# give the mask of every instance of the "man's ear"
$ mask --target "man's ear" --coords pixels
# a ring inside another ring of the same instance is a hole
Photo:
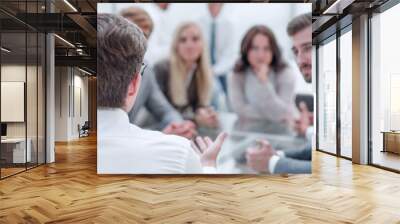
[[[128,96],[133,96],[137,94],[139,90],[140,85],[140,81],[141,77],[140,74],[136,73],[135,77],[132,80],[128,88]]]

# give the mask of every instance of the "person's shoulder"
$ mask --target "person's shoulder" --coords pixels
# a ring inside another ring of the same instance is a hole
[[[166,58],[164,58],[160,60],[154,64],[154,68],[159,68],[157,69],[161,68],[165,68],[170,66],[170,61]]]
[[[154,64],[153,69],[153,70],[156,75],[156,76],[161,74],[159,73],[163,73],[163,75],[165,75],[164,73],[168,73],[169,71],[170,65],[170,61],[167,59],[161,59],[161,60]]]
[[[241,71],[236,71],[232,70],[229,74],[228,79],[228,81],[233,82],[237,82],[241,83],[245,82],[245,81],[247,77],[250,73],[249,69],[247,67],[245,70]]]
[[[152,79],[154,79],[155,76],[154,73],[152,66],[148,66],[144,71],[144,73],[142,77],[141,87],[140,88],[141,90],[146,89],[151,85]]]
[[[249,67],[245,68],[243,68],[245,69],[235,74],[237,78],[243,81],[250,78],[251,79],[256,77],[254,71]]]
[[[244,71],[233,71],[229,74],[229,78],[230,78],[235,81],[236,81],[244,79],[246,72]]]
[[[291,65],[290,64],[286,64],[286,66],[279,71],[278,74],[278,78],[285,80],[289,80],[287,79],[294,80],[295,78],[295,71]]]
[[[189,140],[184,138],[180,136],[172,135],[168,135],[163,133],[159,131],[149,130],[139,128],[140,129],[136,129],[136,131],[137,135],[135,137],[144,141],[148,141],[150,146],[156,146],[166,149],[164,150],[169,150],[180,151],[184,153],[188,150],[192,148],[191,147]],[[135,126],[135,128],[138,128],[138,127]]]

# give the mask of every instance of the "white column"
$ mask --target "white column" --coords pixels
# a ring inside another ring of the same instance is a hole
[[[46,39],[46,64],[47,62],[46,73],[46,115],[47,115],[46,120],[46,163],[51,163],[55,161],[55,147],[54,143],[55,127],[55,53],[54,34],[47,34]]]
[[[361,164],[368,164],[368,60],[367,62],[368,54],[368,15],[363,15],[353,20],[352,29],[352,44],[353,48],[352,63],[353,76],[352,85],[352,92],[353,96],[352,105],[352,159],[354,163]]]

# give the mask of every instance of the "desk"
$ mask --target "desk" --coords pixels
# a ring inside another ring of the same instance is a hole
[[[32,143],[30,138],[28,138],[25,142],[25,138],[8,138],[4,139],[1,139],[1,154],[2,158],[0,158],[5,160],[5,163],[21,163],[30,162],[31,160],[31,145]],[[25,150],[25,146],[26,142],[28,143],[26,149],[26,153]]]
[[[383,152],[390,152],[398,154],[400,154],[400,131],[385,131],[380,133],[383,133]]]
[[[198,132],[202,136],[209,136],[214,139],[221,131],[228,132],[228,137],[225,141],[217,160],[218,169],[220,173],[233,174],[240,174],[247,173],[252,174],[255,173],[246,166],[245,155],[246,149],[255,143],[255,140],[262,139],[268,140],[274,149],[280,150],[295,149],[300,149],[306,146],[307,142],[306,139],[297,137],[295,133],[283,125],[261,120],[239,119],[236,114],[230,113],[219,113],[220,128],[216,130],[203,128],[199,128]]]

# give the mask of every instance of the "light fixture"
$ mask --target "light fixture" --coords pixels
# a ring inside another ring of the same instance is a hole
[[[84,73],[90,76],[92,76],[92,74],[87,71],[82,69],[78,67],[78,71],[79,70]]]
[[[6,48],[2,47],[1,46],[1,51],[3,51],[7,53],[10,53],[12,51]]]
[[[326,15],[327,14],[342,14],[344,9],[353,3],[356,0],[337,0],[327,8],[322,14]]]
[[[68,45],[73,48],[75,48],[75,45],[74,45],[65,39],[60,36],[56,34],[54,34],[55,36],[56,37]]]
[[[78,55],[88,55],[82,50],[84,49],[78,48],[77,47],[76,51]]]
[[[69,0],[63,0],[65,4],[67,4],[74,12],[78,12],[78,10],[69,2],[67,1]]]

